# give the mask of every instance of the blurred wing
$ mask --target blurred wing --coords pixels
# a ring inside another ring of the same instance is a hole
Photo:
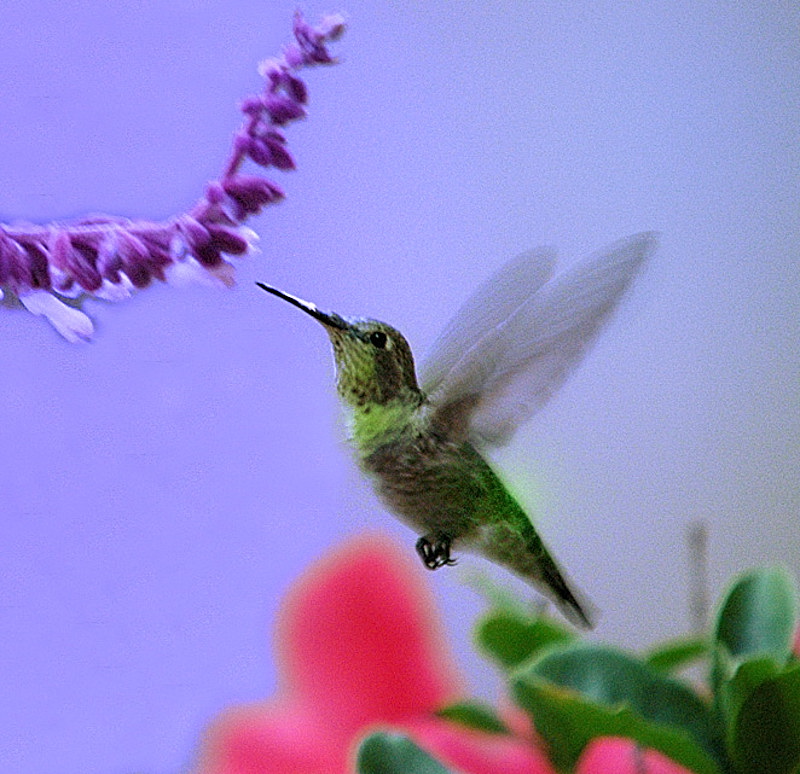
[[[626,238],[553,280],[546,281],[552,269],[552,254],[544,252],[527,253],[499,271],[462,309],[434,347],[430,364],[423,368],[423,387],[436,409],[434,417],[477,442],[498,446],[507,443],[519,425],[531,417],[558,389],[587,352],[647,257],[656,249],[656,235],[645,233]],[[525,259],[531,261],[534,255],[538,259],[525,269]],[[503,297],[506,292],[513,294],[510,302]]]
[[[445,396],[465,395],[484,384],[493,370],[491,363],[497,330],[509,320],[552,276],[555,264],[555,251],[546,247],[525,252],[506,264],[480,286],[459,310],[429,350],[420,369],[420,382],[425,393],[431,397],[442,388]]]

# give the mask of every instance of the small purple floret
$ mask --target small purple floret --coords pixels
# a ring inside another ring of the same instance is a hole
[[[219,250],[230,255],[241,255],[246,253],[249,247],[248,241],[235,230],[221,225],[210,223],[208,229],[211,239],[211,243]]]
[[[206,228],[192,216],[188,214],[179,220],[178,227],[191,253],[197,249],[206,246],[211,240],[211,236]]]
[[[268,149],[272,157],[272,164],[277,168],[283,170],[293,170],[296,166],[292,156],[286,147],[285,138],[277,132],[270,132],[260,139]]]
[[[28,245],[26,250],[30,272],[30,283],[32,288],[48,290],[51,286],[51,282],[46,251],[43,245],[33,242]]]
[[[258,69],[265,81],[262,93],[245,98],[240,105],[245,121],[233,140],[230,154],[219,179],[207,184],[204,195],[190,211],[163,222],[139,221],[99,214],[73,224],[54,223],[46,226],[0,225],[0,299],[5,291],[15,294],[30,312],[45,316],[66,339],[76,341],[90,338],[93,328],[90,318],[74,305],[64,305],[58,296],[94,295],[107,300],[122,300],[135,288],[144,288],[155,279],[206,275],[214,284],[233,285],[233,267],[226,258],[251,253],[254,235],[243,223],[266,206],[283,200],[284,192],[274,183],[262,177],[239,171],[247,159],[258,167],[292,171],[296,164],[280,128],[306,116],[307,88],[296,72],[306,67],[336,62],[326,48],[345,31],[342,16],[325,16],[315,28],[298,11],[293,19],[294,43],[288,45],[280,57],[263,62]]]
[[[223,190],[233,199],[244,214],[237,219],[244,220],[246,216],[259,213],[263,206],[276,202],[284,198],[284,194],[280,188],[266,179],[251,175],[236,175],[222,181]]]
[[[271,166],[273,162],[272,154],[268,146],[259,137],[250,137],[248,138],[242,138],[242,143],[245,153],[257,164],[264,167]]]
[[[122,266],[122,260],[119,253],[118,245],[119,241],[116,235],[113,231],[109,231],[102,239],[98,248],[97,259],[97,269],[105,279],[113,284],[117,284],[121,282],[120,273]]]
[[[305,110],[303,106],[290,97],[278,94],[270,94],[264,100],[265,108],[273,124],[281,126],[305,116]]]
[[[300,13],[296,13],[294,19],[293,30],[298,45],[307,64],[328,64],[334,61],[327,50],[326,43],[330,40],[335,40],[341,35],[344,29],[343,20],[338,16],[329,16],[324,18],[320,28],[315,28],[308,24]]]
[[[302,105],[306,104],[308,100],[308,92],[305,83],[300,79],[288,72],[285,75],[284,86],[293,99],[298,103]]]

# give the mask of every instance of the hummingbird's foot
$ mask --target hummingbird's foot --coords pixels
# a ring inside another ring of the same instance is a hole
[[[430,570],[435,570],[441,567],[454,565],[458,562],[450,556],[451,540],[448,536],[437,537],[433,543],[426,537],[424,536],[419,538],[416,544],[416,549],[424,564]]]

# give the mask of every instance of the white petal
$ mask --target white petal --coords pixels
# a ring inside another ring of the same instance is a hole
[[[75,298],[87,292],[77,282],[72,281],[70,287],[66,287],[67,283],[69,282],[70,278],[64,271],[50,264],[50,268],[51,278],[54,290],[61,296],[71,298]]]
[[[230,289],[236,286],[236,270],[234,266],[226,261],[222,261],[221,263],[207,270],[213,276],[217,286],[223,286]]]
[[[269,73],[273,70],[280,70],[283,66],[281,60],[274,58],[268,58],[259,62],[257,69],[259,76],[266,78]]]
[[[241,236],[247,241],[248,245],[247,255],[250,256],[258,255],[260,252],[259,242],[260,244],[260,235],[251,228],[244,226],[240,226],[237,230],[240,236]]]
[[[180,234],[176,234],[171,240],[170,245],[170,255],[173,261],[182,261],[189,255],[189,251],[187,243]]]
[[[105,278],[101,287],[93,293],[94,297],[108,301],[116,302],[125,300],[131,297],[134,286],[122,271],[120,274],[120,282],[116,284],[112,283]]]
[[[19,296],[20,300],[27,310],[36,315],[43,315],[63,337],[72,343],[82,340],[89,340],[93,333],[93,324],[89,317],[78,309],[66,305],[48,292],[43,290],[34,290]]]
[[[176,287],[185,287],[195,284],[216,287],[232,287],[234,283],[233,274],[235,269],[225,261],[213,268],[206,268],[193,258],[188,258],[185,260],[170,264],[165,271],[168,283]]]

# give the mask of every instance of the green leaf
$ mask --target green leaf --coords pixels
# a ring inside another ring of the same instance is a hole
[[[744,774],[792,774],[800,769],[800,665],[793,665],[779,674],[761,681],[744,699],[736,716],[730,739],[732,759]]]
[[[416,745],[413,741],[403,734],[378,732],[366,737],[359,746],[357,756],[357,774],[452,774],[452,772]]]
[[[709,651],[709,645],[706,638],[681,638],[666,642],[651,650],[644,657],[645,663],[656,670],[667,672],[678,670],[706,656]]]
[[[732,657],[743,659],[758,655],[768,655],[784,664],[790,655],[795,619],[795,587],[791,575],[782,567],[757,569],[740,577],[734,584],[723,602],[717,620],[714,639],[725,647]]]
[[[438,711],[436,715],[467,727],[491,733],[504,734],[509,733],[508,729],[499,718],[492,707],[474,701],[466,701],[453,704]]]
[[[608,707],[534,676],[530,675],[515,680],[512,687],[514,698],[530,715],[539,733],[547,742],[552,760],[558,767],[571,770],[576,764],[584,748],[592,739],[602,736],[623,736],[634,740],[646,747],[655,749],[697,774],[720,774],[720,768],[712,757],[706,753],[686,731],[645,720],[626,706]]]
[[[780,665],[773,659],[769,657],[761,657],[741,663],[721,685],[720,692],[718,699],[719,707],[723,713],[728,734],[729,750],[732,743],[732,735],[735,728],[738,715],[742,705],[760,683],[777,675],[781,670]]]
[[[724,704],[730,697],[730,692],[726,687],[742,662],[768,657],[783,666],[790,657],[795,615],[795,589],[793,580],[785,569],[778,567],[756,569],[739,577],[733,584],[722,603],[714,630],[714,644],[710,678],[717,718],[727,721],[729,737],[731,714]]]
[[[498,608],[491,611],[479,622],[476,632],[476,637],[479,647],[503,667],[509,669],[519,665],[544,648],[556,644],[566,643],[574,640],[575,635],[554,621],[543,616],[528,616],[510,608]]]
[[[683,683],[652,668],[630,655],[609,647],[578,643],[544,655],[522,673],[542,678],[555,685],[581,694],[588,700],[611,709],[626,707],[643,721],[670,727],[685,732],[710,755],[721,761],[723,755],[721,735],[717,730],[709,707]]]

